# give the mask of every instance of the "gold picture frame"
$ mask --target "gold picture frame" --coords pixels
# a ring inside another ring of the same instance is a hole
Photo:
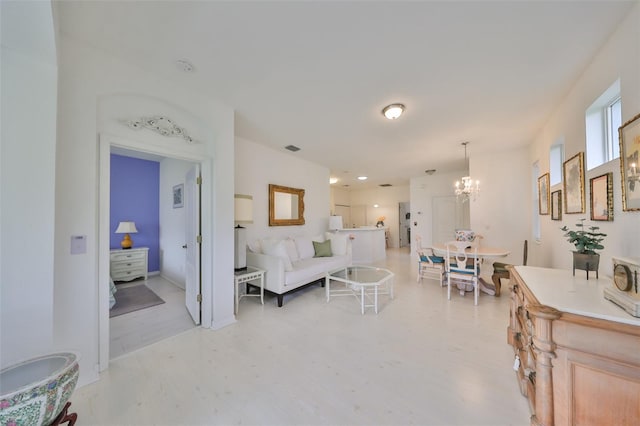
[[[549,215],[550,195],[550,191],[549,187],[550,183],[550,173],[545,173],[538,178],[538,193],[539,215]]]
[[[623,211],[640,211],[640,113],[619,128],[620,160],[622,196],[622,205]]]
[[[562,190],[557,190],[551,193],[551,220],[559,221],[562,220]]]
[[[280,226],[305,225],[304,210],[304,199],[305,189],[292,188],[273,184],[269,184],[269,226]]]
[[[564,203],[564,211],[566,214],[585,213],[584,169],[584,153],[580,152],[563,163],[563,181]]]
[[[590,179],[590,217],[592,221],[613,221],[613,173],[610,172]]]

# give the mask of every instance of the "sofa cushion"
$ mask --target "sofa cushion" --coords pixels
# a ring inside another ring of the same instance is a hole
[[[280,257],[284,263],[284,267],[285,271],[293,271],[292,263],[286,250],[283,242],[279,240],[263,239],[261,242],[261,247],[264,254],[274,256]]]
[[[334,254],[332,254],[331,246],[331,242],[332,241],[328,240],[324,242],[318,242],[314,241],[312,242],[314,247],[315,254],[314,257],[330,257]]]
[[[291,262],[295,262],[299,260],[299,256],[294,239],[288,238],[284,240],[283,239],[283,243],[288,256],[290,258]]]
[[[285,277],[285,285],[288,286],[302,282],[310,282],[315,277],[318,279],[323,278],[327,272],[335,270],[344,267],[348,264],[348,260],[346,256],[334,256],[330,257],[315,258],[305,259],[301,259],[300,261],[293,263],[293,271],[286,272]]]
[[[342,256],[347,254],[347,242],[348,234],[342,233],[336,233],[326,232],[326,238],[331,241],[331,250],[334,255],[338,255]]]
[[[296,237],[295,242],[297,250],[300,260],[308,259],[314,257],[315,252],[311,238],[305,237]]]

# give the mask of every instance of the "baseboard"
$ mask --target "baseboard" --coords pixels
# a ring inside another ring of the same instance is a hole
[[[166,276],[158,272],[158,275],[162,278],[179,288],[183,290],[185,290],[185,288],[184,284],[181,284]]]

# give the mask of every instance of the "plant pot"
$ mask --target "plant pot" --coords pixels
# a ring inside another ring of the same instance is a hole
[[[575,277],[575,270],[577,269],[586,271],[587,275],[587,281],[589,278],[589,271],[596,271],[596,278],[598,278],[598,271],[600,256],[599,254],[592,254],[582,253],[574,251],[573,254],[573,274]]]

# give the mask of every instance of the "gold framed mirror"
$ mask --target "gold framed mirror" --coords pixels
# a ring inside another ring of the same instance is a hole
[[[305,225],[304,212],[304,198],[305,190],[301,189],[293,188],[271,184],[269,184],[269,226],[280,226],[301,225]]]

